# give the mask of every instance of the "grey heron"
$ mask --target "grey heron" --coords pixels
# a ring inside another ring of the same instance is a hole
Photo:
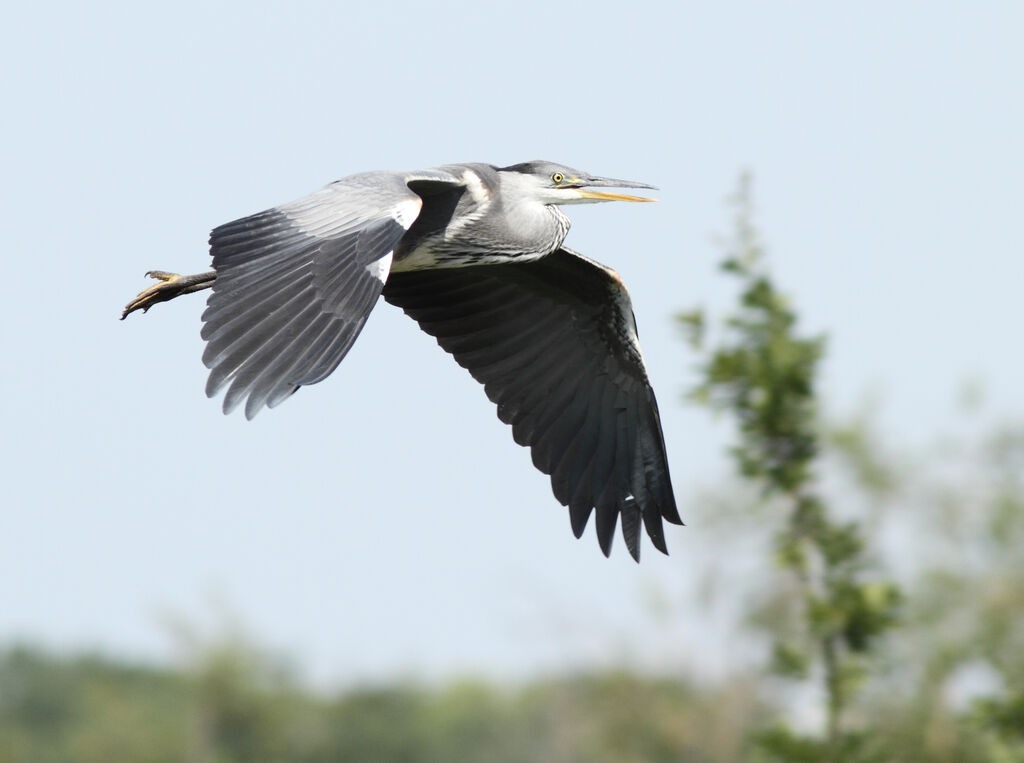
[[[569,511],[572,530],[579,539],[593,512],[600,548],[609,556],[618,517],[629,553],[638,561],[641,520],[655,548],[667,554],[662,519],[681,525],[672,490],[658,408],[641,352],[629,294],[616,272],[561,245],[571,225],[560,205],[612,201],[653,201],[594,188],[654,188],[646,184],[600,177],[547,161],[533,161],[500,168],[485,163],[454,164],[417,172],[372,172],[345,177],[303,198],[220,226],[209,235],[213,271],[186,276],[150,270],[158,282],[137,295],[121,316],[196,291],[213,288],[203,315],[204,363],[210,370],[206,391],[210,398],[225,388],[224,413],[243,403],[247,419],[282,402],[301,386],[320,382],[337,367],[359,334],[379,296],[403,310],[480,382],[518,444],[530,447],[535,466],[550,477],[554,495]]]

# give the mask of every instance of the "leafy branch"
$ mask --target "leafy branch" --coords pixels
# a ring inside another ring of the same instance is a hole
[[[796,311],[778,290],[766,268],[763,248],[753,223],[749,176],[743,176],[734,198],[735,232],[720,268],[740,283],[739,307],[725,321],[722,339],[715,348],[705,348],[706,317],[700,309],[679,316],[693,344],[704,356],[701,381],[690,396],[699,403],[733,416],[740,436],[732,451],[740,475],[757,486],[763,499],[786,509],[787,514],[774,541],[774,554],[780,566],[792,574],[797,586],[802,625],[794,639],[775,634],[773,671],[796,681],[820,674],[826,695],[825,727],[821,738],[800,736],[782,725],[758,736],[759,747],[772,758],[786,761],[865,760],[870,756],[864,736],[849,728],[847,711],[868,669],[868,659],[878,639],[895,624],[902,594],[893,583],[868,580],[864,535],[858,523],[835,521],[818,487],[815,471],[821,452],[814,379],[825,348],[824,338],[800,336]]]

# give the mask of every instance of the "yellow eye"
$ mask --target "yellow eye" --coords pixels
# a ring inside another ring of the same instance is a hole
[[[552,176],[552,181],[557,184],[562,182],[564,179],[564,174],[556,172]]]

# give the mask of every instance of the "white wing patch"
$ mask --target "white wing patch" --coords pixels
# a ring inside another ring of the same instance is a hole
[[[372,276],[381,282],[382,284],[386,282],[390,270],[393,257],[393,251],[387,253],[385,256],[368,264],[365,269]],[[400,224],[403,221],[399,220]]]
[[[419,214],[422,206],[422,199],[410,199],[397,204],[394,208],[391,213],[394,220],[407,230],[409,229]],[[390,263],[390,252],[388,256]]]
[[[462,174],[461,179],[470,193],[473,199],[478,205],[482,205],[489,201],[490,197],[479,176],[471,170],[467,169]]]

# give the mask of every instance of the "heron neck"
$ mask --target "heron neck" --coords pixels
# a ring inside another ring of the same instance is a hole
[[[505,228],[504,237],[523,253],[541,256],[549,254],[559,247],[567,234],[571,224],[567,215],[557,206],[539,202],[517,186],[531,181],[516,173],[501,173],[499,177],[501,185],[498,204],[486,217]]]

